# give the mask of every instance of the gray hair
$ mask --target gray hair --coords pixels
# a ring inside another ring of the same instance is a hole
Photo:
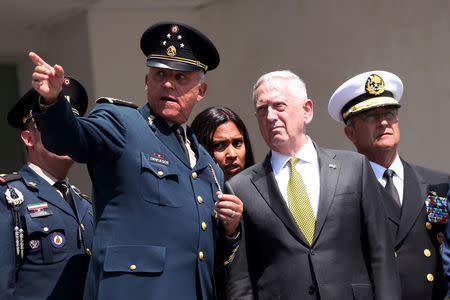
[[[300,99],[307,99],[307,93],[306,86],[303,80],[296,74],[289,70],[278,70],[280,71],[275,71],[267,73],[261,76],[254,85],[252,94],[253,102],[255,99],[255,92],[258,87],[263,83],[268,83],[275,88],[279,88],[278,80],[283,79],[290,82],[288,84],[291,93]]]
[[[199,76],[199,80],[198,84],[200,85],[206,82],[206,76],[205,72],[201,71],[198,71]]]

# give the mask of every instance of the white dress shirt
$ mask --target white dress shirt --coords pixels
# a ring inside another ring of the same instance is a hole
[[[318,210],[320,191],[320,173],[317,152],[309,136],[307,136],[308,140],[307,142],[295,156],[300,159],[296,164],[296,169],[302,176],[311,205],[316,218]],[[275,178],[277,182],[280,191],[287,205],[288,203],[288,195],[287,188],[290,175],[290,165],[289,161],[290,157],[272,150],[271,163]]]
[[[403,203],[404,181],[404,169],[402,163],[397,153],[396,158],[389,168],[395,172],[393,177],[393,181],[398,193],[401,205]],[[371,166],[376,177],[379,182],[385,187],[387,180],[383,177],[384,171],[385,173],[386,168],[374,162],[370,161]]]

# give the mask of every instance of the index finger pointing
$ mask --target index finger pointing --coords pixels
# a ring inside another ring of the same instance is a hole
[[[29,55],[30,59],[32,60],[35,65],[39,66],[43,65],[45,66],[49,66],[42,58],[35,53],[34,52],[30,52]]]

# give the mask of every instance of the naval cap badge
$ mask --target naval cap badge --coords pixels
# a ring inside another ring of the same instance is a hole
[[[373,95],[379,95],[383,93],[384,91],[384,85],[385,87],[384,81],[381,77],[375,74],[371,74],[368,78],[365,85],[366,92]]]

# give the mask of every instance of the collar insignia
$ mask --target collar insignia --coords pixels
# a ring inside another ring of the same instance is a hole
[[[148,121],[149,125],[153,125],[155,117],[154,115],[151,115],[148,117]]]

